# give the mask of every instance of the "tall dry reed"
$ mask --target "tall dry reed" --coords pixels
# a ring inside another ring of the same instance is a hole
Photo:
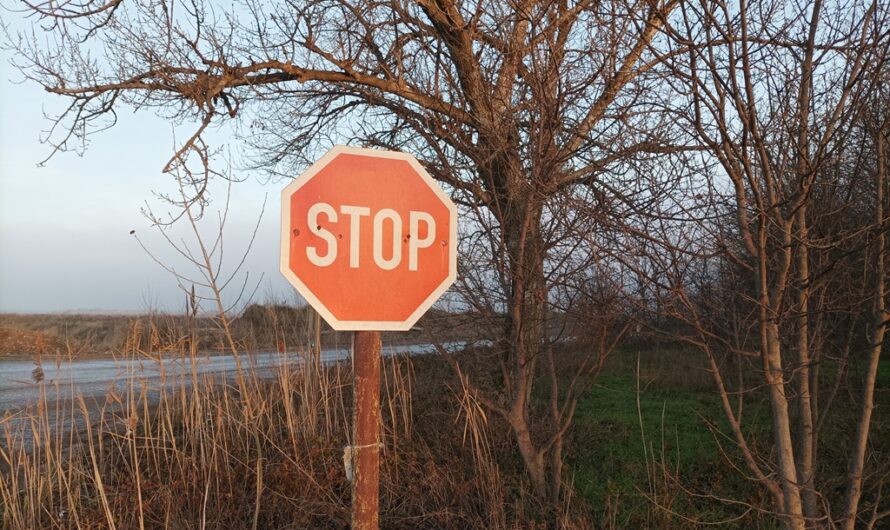
[[[343,448],[349,444],[351,413],[351,365],[347,362],[323,364],[316,352],[279,355],[277,366],[259,369],[243,354],[239,373],[201,373],[198,368],[201,358],[188,341],[180,343],[177,362],[187,369],[171,371],[159,353],[140,350],[135,342],[118,357],[129,370],[100,397],[80,397],[77,388],[55,381],[37,381],[39,401],[25,410],[8,412],[0,420],[0,522],[5,529],[74,528],[144,529],[149,528],[345,528],[349,521],[350,488],[342,464]],[[490,444],[484,412],[465,392],[455,400],[438,381],[441,369],[424,370],[425,381],[418,382],[414,359],[400,357],[386,359],[383,370],[381,504],[382,522],[389,528],[490,528],[529,527],[508,515],[505,482]],[[144,380],[137,367],[156,363],[158,375]],[[422,359],[432,367],[436,360]]]

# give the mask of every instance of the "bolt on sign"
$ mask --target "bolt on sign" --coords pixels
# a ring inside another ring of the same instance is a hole
[[[456,278],[457,208],[413,156],[404,153],[337,146],[331,150],[282,191],[281,271],[304,298],[317,310],[333,329],[401,331],[410,329],[425,311],[447,290]]]
[[[456,276],[457,208],[413,156],[404,153],[336,146],[282,191],[281,272],[334,330],[354,330],[353,346],[354,400],[352,444],[344,450],[344,463],[352,476],[352,528],[363,530],[376,530],[379,526],[380,330],[408,331],[454,281]]]

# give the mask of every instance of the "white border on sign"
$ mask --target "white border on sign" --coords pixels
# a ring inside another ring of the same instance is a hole
[[[281,191],[280,271],[285,277],[334,330],[343,331],[373,330],[386,331],[409,331],[419,319],[445,292],[456,281],[457,267],[457,207],[415,158],[407,153],[336,145]],[[346,154],[404,160],[411,166],[448,209],[450,218],[450,233],[449,272],[446,278],[418,307],[405,321],[339,321],[289,267],[290,239],[290,197],[340,154]]]

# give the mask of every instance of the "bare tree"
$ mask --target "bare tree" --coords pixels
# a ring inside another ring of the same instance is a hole
[[[686,324],[680,336],[702,349],[707,355],[733,437],[752,476],[773,496],[775,509],[788,528],[854,527],[862,481],[862,463],[870,418],[874,380],[866,380],[856,444],[846,481],[849,494],[841,515],[835,513],[817,478],[818,433],[831,400],[820,410],[818,366],[825,313],[838,298],[829,287],[848,272],[851,263],[859,263],[858,283],[874,277],[873,289],[860,290],[848,275],[843,288],[853,292],[845,309],[854,313],[846,334],[851,339],[862,298],[875,299],[869,358],[874,360],[883,346],[884,280],[883,234],[875,241],[862,236],[884,232],[884,191],[869,194],[867,210],[877,212],[862,221],[840,223],[836,205],[851,204],[850,196],[862,180],[862,169],[844,181],[835,170],[840,160],[854,151],[856,130],[886,70],[889,10],[878,2],[829,3],[815,0],[792,6],[784,2],[724,4],[705,2],[683,4],[677,22],[668,28],[674,40],[665,55],[672,55],[675,75],[686,87],[678,112],[718,163],[711,211],[695,220],[699,225],[696,235],[677,233],[675,224],[658,222],[654,234],[642,246],[649,262],[638,271],[657,290],[653,304]],[[772,423],[774,457],[760,455],[742,429],[744,377],[739,360],[759,359],[762,382],[768,391]],[[739,379],[734,388],[721,357],[726,351],[737,357]],[[878,183],[868,189],[883,190],[882,170],[876,169]],[[871,142],[853,156],[863,157],[878,142]],[[830,201],[837,189],[848,198]],[[837,252],[853,243],[846,255]]]
[[[562,436],[570,424],[578,393],[552,388],[553,420],[534,426],[529,413],[531,391],[540,374],[539,360],[556,365],[546,324],[551,291],[545,256],[563,239],[549,230],[557,217],[549,213],[559,196],[579,189],[609,197],[616,190],[603,178],[621,160],[675,150],[659,132],[666,130],[662,85],[662,59],[651,52],[669,15],[679,4],[678,0],[544,1],[361,0],[279,1],[242,0],[223,10],[201,0],[179,3],[163,1],[98,2],[41,2],[28,5],[36,26],[48,31],[46,39],[21,34],[10,39],[19,52],[17,64],[27,77],[70,102],[48,139],[56,150],[73,149],[91,133],[111,126],[119,108],[152,109],[168,118],[198,123],[193,143],[213,124],[236,120],[256,165],[275,175],[289,176],[334,141],[406,150],[416,155],[486,231],[484,269],[494,280],[488,312],[499,315],[499,341],[504,369],[498,391],[481,401],[509,423],[534,487],[541,496],[558,491]],[[609,201],[603,201],[596,217],[607,218]],[[579,364],[579,378],[591,368],[587,361]],[[547,478],[548,454],[555,472]]]
[[[883,349],[886,327],[890,321],[886,303],[887,271],[887,246],[888,214],[890,210],[888,182],[888,148],[890,141],[890,111],[887,104],[889,95],[884,84],[883,90],[878,91],[867,128],[873,139],[875,165],[873,169],[875,195],[873,256],[871,263],[873,270],[872,320],[867,351],[865,378],[862,390],[861,409],[849,462],[845,501],[840,525],[846,530],[853,530],[858,520],[860,499],[862,495],[869,434],[874,406],[874,395],[878,366]],[[880,518],[890,516],[890,510],[882,512],[874,508],[867,528],[874,528]]]
[[[180,288],[187,295],[187,313],[193,323],[205,302],[214,305],[216,321],[223,335],[227,347],[234,357],[240,377],[241,369],[238,345],[231,328],[231,313],[252,298],[262,279],[251,280],[249,271],[244,271],[244,265],[255,240],[265,207],[265,202],[245,248],[232,263],[226,263],[224,232],[229,213],[229,201],[233,180],[231,176],[211,169],[211,153],[203,141],[195,137],[186,149],[178,151],[165,170],[174,176],[176,191],[174,195],[158,194],[161,201],[175,208],[175,213],[161,218],[147,203],[142,212],[178,257],[183,259],[191,272],[186,272],[158,258],[135,232],[131,232],[142,247],[157,264],[172,275]],[[221,181],[226,189],[222,211],[218,212],[216,229],[211,238],[205,236],[199,226],[211,201],[209,187],[212,180]],[[185,239],[175,240],[169,230],[181,222],[186,223],[192,237],[189,244]],[[191,329],[190,349],[193,356],[197,343],[195,330]],[[234,290],[239,289],[233,298],[225,300],[223,294]]]

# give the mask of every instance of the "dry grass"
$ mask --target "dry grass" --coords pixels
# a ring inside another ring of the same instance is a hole
[[[162,375],[161,385],[150,386],[131,374],[123,390],[111,391],[99,404],[86,401],[69,390],[70,400],[51,400],[43,382],[43,398],[35,408],[0,419],[0,500],[3,529],[67,528],[252,528],[347,528],[350,520],[350,486],[343,471],[343,448],[349,443],[351,419],[351,364],[321,366],[304,356],[307,362],[284,364],[265,377],[248,370],[227,379],[196,374]],[[524,488],[521,472],[505,475],[496,456],[510,453],[508,438],[495,434],[482,408],[470,398],[445,364],[433,359],[391,358],[383,364],[381,520],[385,528],[528,528],[543,518]],[[567,512],[562,517],[564,526],[586,526]],[[137,349],[128,355],[150,360]],[[184,362],[195,358],[180,350]]]
[[[0,314],[0,355],[59,355],[72,356],[111,355],[115,352],[137,350],[176,355],[180,350],[194,347],[201,351],[228,350],[228,344],[218,320],[212,317],[195,317],[158,313],[140,315],[60,314]],[[291,351],[313,341],[314,312],[308,306],[298,307],[276,304],[251,304],[230,321],[233,338],[239,347],[249,351]],[[472,315],[455,314],[432,309],[422,318],[417,328],[411,332],[385,333],[383,338],[389,343],[425,342],[429,333],[444,341],[479,338],[478,319]],[[351,334],[334,331],[322,322],[322,345],[327,346],[341,346],[350,344]]]
[[[107,355],[133,348],[154,352],[163,351],[174,354],[187,345],[185,341],[188,334],[182,331],[188,328],[186,316],[155,314],[134,316],[90,314],[61,314],[0,314],[0,355],[50,355],[78,356],[102,354]],[[198,318],[194,323],[200,331],[200,349],[219,347],[223,338],[211,318]]]

